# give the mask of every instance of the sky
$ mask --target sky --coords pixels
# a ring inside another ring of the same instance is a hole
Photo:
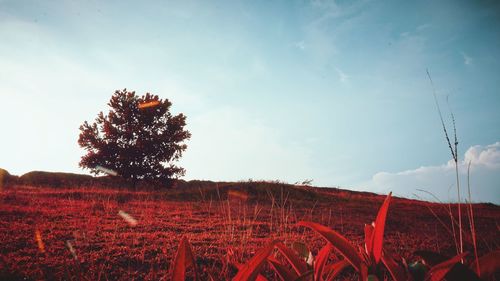
[[[18,175],[34,170],[87,173],[77,165],[84,152],[77,144],[80,125],[85,121],[93,121],[99,112],[108,110],[107,103],[115,90],[126,88],[140,94],[149,92],[171,100],[173,114],[183,112],[187,117],[187,128],[193,135],[179,164],[188,171],[184,178],[229,181],[252,180],[277,180],[293,183],[311,179],[313,185],[363,190],[413,198],[433,199],[429,191],[442,201],[456,201],[455,171],[433,98],[434,89],[447,126],[451,126],[450,109],[455,116],[459,146],[459,172],[463,199],[467,192],[467,168],[470,161],[470,186],[473,201],[500,203],[500,4],[496,1],[159,1],[36,1],[0,0],[0,116],[2,132],[0,142],[0,167]],[[433,88],[427,76],[428,69],[434,83]]]

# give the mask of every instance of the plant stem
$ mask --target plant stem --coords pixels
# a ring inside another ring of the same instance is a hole
[[[463,252],[463,241],[462,230],[461,209],[460,188],[459,184],[458,163],[458,142],[457,138],[456,129],[455,119],[453,113],[450,108],[453,127],[454,133],[454,145],[452,146],[443,118],[440,107],[438,102],[435,88],[430,74],[428,68],[426,71],[433,90],[433,95],[434,99],[443,129],[446,139],[448,145],[450,149],[455,165],[456,182],[457,186],[458,204],[459,231],[459,239],[460,249],[459,253],[462,254]],[[464,259],[461,259],[462,264]]]
[[[458,167],[457,159],[455,159],[455,163],[456,181],[457,185],[458,205],[458,210],[459,230],[459,238],[460,250],[460,254],[464,253],[463,252],[463,244],[462,227],[461,208],[460,188],[459,184]],[[463,263],[463,258],[462,261]]]
[[[477,252],[477,248],[476,235],[475,228],[473,211],[472,204],[470,188],[470,171],[471,161],[469,161],[467,172],[467,184],[468,188],[469,210],[469,220],[472,238],[473,242],[474,252],[476,262],[476,271],[479,277],[481,275],[480,271],[479,262],[479,258]]]

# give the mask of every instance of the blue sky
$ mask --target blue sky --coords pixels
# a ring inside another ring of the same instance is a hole
[[[446,96],[456,117],[461,161],[473,160],[471,175],[474,200],[500,202],[500,4],[491,1],[150,1],[146,4],[133,1],[0,1],[0,85],[2,137],[0,149],[0,166],[17,175],[34,170],[83,172],[77,165],[84,152],[77,145],[79,124],[94,119],[99,111],[106,110],[106,104],[114,90],[125,88],[141,93],[150,92],[172,100],[174,113],[185,112],[192,137],[180,164],[187,169],[186,179],[232,180],[261,179],[294,182],[312,178],[314,184],[380,192],[393,190],[396,194],[411,197],[421,189],[431,191],[444,201],[455,198],[449,188],[454,182],[448,168],[449,153],[436,110],[426,69],[430,71],[447,121]],[[462,164],[461,177],[466,172]]]

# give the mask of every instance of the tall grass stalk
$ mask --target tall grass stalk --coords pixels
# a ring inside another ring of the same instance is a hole
[[[459,253],[462,254],[463,252],[463,243],[462,226],[461,207],[460,186],[459,182],[458,163],[458,142],[457,138],[456,129],[455,119],[453,113],[450,109],[454,133],[454,144],[451,143],[443,118],[439,104],[437,98],[436,92],[433,81],[430,74],[427,68],[426,72],[432,87],[434,100],[437,108],[443,130],[454,161],[455,166],[455,170],[457,191],[457,196],[458,200],[457,204],[458,208],[459,233],[459,246],[460,250]]]
[[[479,258],[477,252],[477,247],[476,236],[474,218],[473,212],[471,195],[470,186],[470,170],[471,162],[470,160],[468,164],[467,175],[468,199],[469,214],[469,220],[472,239],[473,243],[475,259],[476,269],[477,275],[481,276],[480,268],[479,263]]]
[[[455,224],[457,224],[456,220],[454,218],[452,213],[450,204],[448,204],[448,209],[446,206],[445,208],[445,203],[444,203],[432,193],[428,191],[420,189],[417,189],[418,191],[426,193],[432,196],[445,210],[448,214],[450,218],[451,225],[451,229],[446,225],[431,207],[427,204],[425,205],[432,214],[441,224],[448,233],[452,236],[453,236],[453,240],[455,245],[455,249],[457,250],[457,255],[458,253],[458,248],[459,250],[457,239],[456,237]],[[427,201],[416,194],[414,194],[417,198],[423,201]]]

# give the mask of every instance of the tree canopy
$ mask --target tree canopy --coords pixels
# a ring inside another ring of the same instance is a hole
[[[172,103],[167,99],[161,99],[157,96],[147,93],[140,97],[133,92],[124,89],[115,91],[107,105],[112,109],[106,114],[100,112],[92,125],[86,121],[80,126],[79,145],[86,150],[86,154],[81,158],[80,167],[88,169],[95,174],[105,174],[118,175],[134,181],[141,180],[150,180],[164,183],[184,175],[186,170],[173,164],[181,157],[187,146],[184,142],[191,137],[190,132],[184,129],[186,125],[186,117],[181,113],[177,115],[171,115],[170,110]]]

